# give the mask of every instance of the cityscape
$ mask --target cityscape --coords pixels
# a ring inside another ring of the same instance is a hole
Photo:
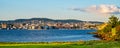
[[[0,48],[120,48],[120,0],[0,0]]]
[[[24,20],[20,22],[20,20],[15,22],[13,21],[14,22],[7,21],[9,22],[3,22],[5,21],[1,22],[0,26],[0,30],[42,30],[55,29],[79,29],[83,30],[88,29],[97,29],[97,26],[101,24],[103,22],[96,22],[82,21],[68,20],[62,20],[64,21],[58,20],[60,21],[54,22],[57,20],[51,20],[50,22],[50,19],[46,20],[45,19],[37,18],[38,19],[34,19],[26,21],[26,19],[24,22]],[[39,20],[40,19],[42,20]],[[65,21],[67,22],[64,22]]]

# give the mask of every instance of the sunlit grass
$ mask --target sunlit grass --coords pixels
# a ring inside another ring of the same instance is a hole
[[[32,42],[26,43],[0,43],[0,48],[120,48],[120,41],[79,41],[75,42],[53,42],[47,43],[43,43],[37,42],[39,43],[34,42],[30,43]]]

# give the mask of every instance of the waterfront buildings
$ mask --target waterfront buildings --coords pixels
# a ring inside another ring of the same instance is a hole
[[[6,29],[7,28],[7,24],[3,23],[2,22],[1,27],[2,29]]]
[[[97,26],[100,24],[98,23],[83,22],[75,22],[77,23],[72,22],[68,23],[58,22],[51,22],[53,21],[49,22],[44,22],[35,20],[35,21],[24,22],[16,23],[1,23],[0,25],[0,29],[5,29],[9,30],[14,29],[23,30],[21,29],[32,30],[40,30],[53,29],[97,29]]]

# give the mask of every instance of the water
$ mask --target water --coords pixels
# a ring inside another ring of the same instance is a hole
[[[96,30],[0,30],[0,42],[46,42],[61,41],[74,41],[85,40],[83,41],[92,40],[98,40],[98,38],[93,37],[93,34],[88,34],[89,32],[93,32]]]

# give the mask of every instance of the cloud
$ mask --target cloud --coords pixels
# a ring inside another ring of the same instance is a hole
[[[120,14],[120,7],[113,5],[105,5],[104,4],[97,6],[98,5],[93,5],[89,7],[85,8],[72,8],[72,10],[85,12],[88,12],[101,14]]]

